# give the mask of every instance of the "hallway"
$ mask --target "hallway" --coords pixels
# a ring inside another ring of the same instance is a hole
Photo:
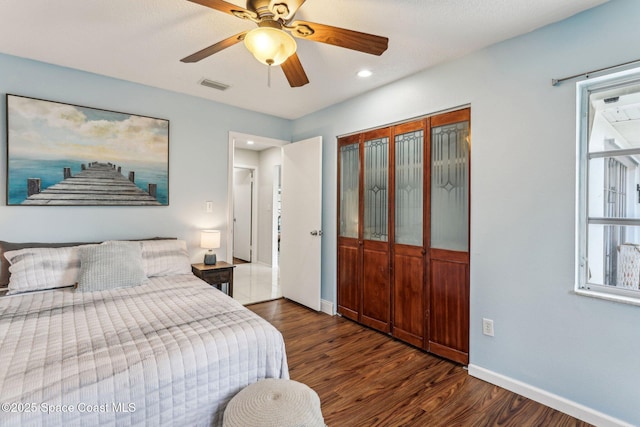
[[[279,284],[279,272],[278,268],[272,268],[267,265],[256,263],[241,263],[236,265],[234,276],[234,288],[233,297],[243,305],[276,299],[282,297],[282,293]]]

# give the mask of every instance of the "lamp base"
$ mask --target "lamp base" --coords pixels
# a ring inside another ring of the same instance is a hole
[[[215,253],[206,253],[204,257],[204,264],[207,265],[215,265],[217,262],[217,258]]]

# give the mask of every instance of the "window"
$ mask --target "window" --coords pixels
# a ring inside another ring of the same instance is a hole
[[[578,83],[578,138],[577,275],[576,292],[589,295],[640,305],[640,70],[633,70]]]

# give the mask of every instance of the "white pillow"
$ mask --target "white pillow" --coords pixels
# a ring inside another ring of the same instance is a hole
[[[82,246],[73,246],[69,247],[49,248],[28,248],[5,252],[5,257],[11,264],[9,268],[10,276],[7,295],[15,294],[24,292],[49,289],[72,286],[77,283],[80,266],[80,261],[78,249]]]
[[[141,242],[112,241],[97,245],[79,248],[80,264],[77,291],[86,292],[99,291],[141,285],[147,278],[144,271],[142,256]]]
[[[142,256],[146,277],[164,276],[184,274],[192,274],[191,265],[187,248],[186,242],[182,240],[146,240],[142,242]]]

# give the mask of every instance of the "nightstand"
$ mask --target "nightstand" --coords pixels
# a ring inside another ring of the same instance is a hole
[[[221,290],[224,283],[228,283],[228,290],[227,294],[233,298],[233,272],[235,267],[236,266],[222,261],[218,261],[215,265],[206,265],[203,263],[192,264],[192,273],[209,284]]]

